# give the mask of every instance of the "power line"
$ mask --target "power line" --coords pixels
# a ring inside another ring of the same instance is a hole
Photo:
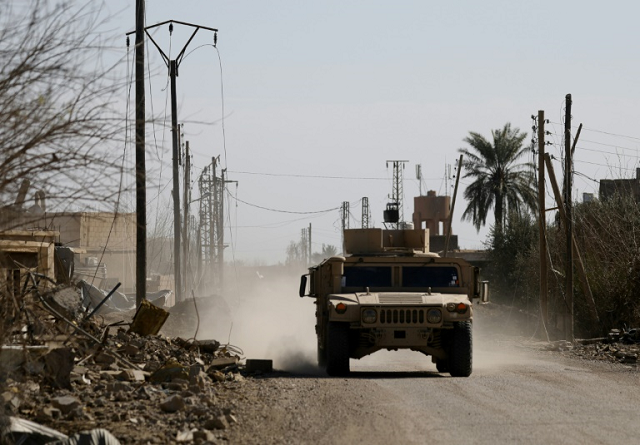
[[[264,172],[237,171],[229,170],[230,173],[239,174],[244,174],[262,176],[285,177],[303,178],[324,179],[333,179],[356,180],[379,180],[388,181],[388,178],[370,177],[361,177],[339,176],[317,175],[295,174],[270,173]],[[428,180],[438,180],[442,178],[422,178]]]
[[[291,211],[287,210],[275,209],[254,204],[245,201],[240,199],[235,196],[227,189],[227,194],[238,202],[240,202],[246,205],[264,210],[280,213],[295,214],[313,214],[326,213],[334,211],[340,209],[340,207],[336,207],[324,210],[316,211],[308,211],[304,212],[300,211]]]
[[[621,137],[640,141],[640,137],[626,135],[609,132],[601,130],[592,129],[584,127],[583,126],[583,130],[588,131],[604,134],[606,134],[612,136]],[[550,123],[558,124],[559,123],[553,122]],[[577,126],[573,126],[574,129]]]

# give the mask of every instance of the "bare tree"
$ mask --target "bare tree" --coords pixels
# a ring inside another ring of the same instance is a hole
[[[123,163],[122,147],[125,139],[124,115],[116,110],[117,92],[121,90],[117,78],[123,76],[115,71],[118,61],[107,64],[108,50],[104,27],[106,23],[100,7],[93,2],[65,2],[0,0],[0,101],[0,206],[8,210],[15,200],[16,192],[23,180],[29,180],[40,190],[46,191],[47,198],[59,203],[67,203],[88,200],[93,204],[114,201],[118,195]]]

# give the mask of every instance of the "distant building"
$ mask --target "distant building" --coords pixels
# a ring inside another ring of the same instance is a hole
[[[640,168],[636,168],[636,178],[634,179],[600,180],[599,195],[600,200],[606,200],[612,197],[616,194],[631,196],[635,199],[636,202],[640,203]]]
[[[595,200],[595,197],[593,193],[583,193],[583,203],[586,203],[591,202]]]
[[[430,236],[429,245],[431,251],[436,252],[445,250],[447,226],[450,215],[450,206],[451,198],[448,196],[437,196],[435,191],[428,191],[426,196],[420,196],[414,197],[414,202],[413,225],[415,229],[428,229]],[[459,249],[457,235],[451,235],[449,242],[449,250],[455,250]]]

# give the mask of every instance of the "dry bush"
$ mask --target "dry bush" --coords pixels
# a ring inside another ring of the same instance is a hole
[[[608,200],[577,204],[574,208],[574,235],[581,254],[601,323],[595,323],[589,309],[589,303],[579,281],[577,271],[574,272],[574,303],[575,335],[579,337],[592,337],[604,335],[612,328],[623,328],[640,327],[640,206],[631,197],[618,195]],[[540,267],[537,223],[533,218],[511,215],[502,235],[498,235],[492,230],[488,241],[492,263],[484,272],[491,283],[493,301],[514,306],[530,315],[532,329],[536,328],[539,312],[539,285]],[[552,338],[562,337],[561,320],[568,309],[565,296],[566,242],[564,226],[557,220],[547,228],[549,304],[549,324],[547,328]],[[578,267],[577,258],[574,264]]]
[[[124,139],[124,117],[121,111],[116,111],[116,99],[125,80],[114,70],[120,61],[105,63],[109,57],[104,28],[106,21],[95,2],[76,3],[72,2],[55,3],[44,0],[29,2],[0,0],[0,99],[0,207],[8,207],[15,199],[17,190],[24,179],[31,181],[36,188],[46,192],[49,203],[86,205],[115,200],[118,194],[122,161],[121,149]]]
[[[576,239],[580,247],[601,322],[600,330],[595,329],[589,320],[585,305],[580,304],[576,310],[577,314],[576,318],[583,331],[593,334],[606,333],[610,328],[640,327],[640,249],[640,207],[631,196],[615,195],[611,199],[581,204],[575,210]]]

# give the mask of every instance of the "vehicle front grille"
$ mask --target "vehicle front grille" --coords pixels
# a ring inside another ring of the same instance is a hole
[[[379,323],[382,325],[420,325],[425,324],[426,318],[425,314],[426,310],[424,309],[410,308],[403,309],[398,308],[394,309],[381,308],[379,315]]]
[[[379,294],[379,302],[382,304],[423,304],[423,299],[422,295],[417,295],[395,294]]]

